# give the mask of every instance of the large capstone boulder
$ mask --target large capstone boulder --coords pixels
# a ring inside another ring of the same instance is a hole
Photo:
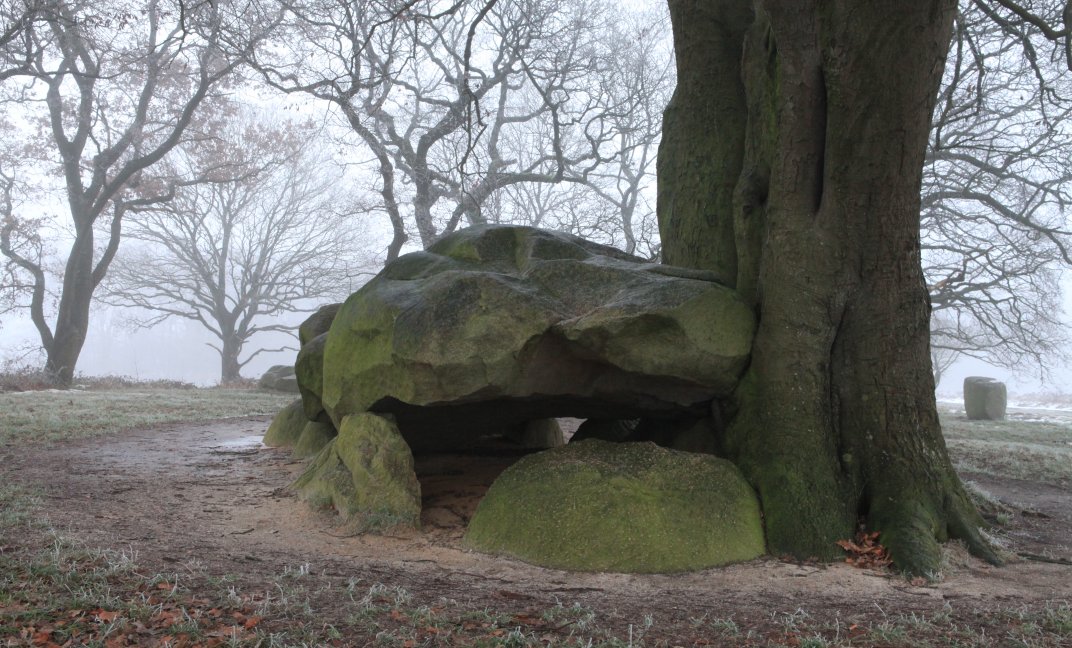
[[[968,419],[977,420],[1004,420],[1006,415],[1007,401],[1007,392],[1005,384],[992,378],[975,376],[965,378],[963,385],[965,412]]]
[[[757,496],[736,467],[728,461],[711,456],[665,449],[652,443],[615,443],[591,439],[527,456],[506,470],[492,485],[470,523],[465,542],[478,551],[512,556],[542,566],[574,570],[629,572],[670,572],[700,569],[754,559],[766,551]]]
[[[480,226],[448,235],[428,250],[401,256],[338,308],[324,343],[320,403],[337,427],[346,416],[367,412],[393,415],[403,436],[415,448],[454,448],[464,440],[534,420],[563,416],[611,419],[705,416],[712,398],[730,395],[748,360],[755,322],[751,308],[710,274],[649,263],[609,247],[564,234],[524,227]]]

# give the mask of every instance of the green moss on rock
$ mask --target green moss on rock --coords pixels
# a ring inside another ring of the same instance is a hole
[[[293,485],[299,495],[318,507],[333,507],[348,524],[357,531],[382,531],[401,526],[418,528],[421,505],[420,487],[415,474],[412,454],[393,422],[383,417],[367,413],[349,416],[343,419],[336,438],[328,443]]]
[[[304,427],[293,448],[293,456],[300,458],[311,457],[318,454],[337,434],[333,425],[327,421],[309,421]]]
[[[733,463],[715,457],[667,450],[650,443],[612,443],[592,439],[531,455],[507,469],[492,485],[470,523],[465,543],[480,551],[510,555],[538,565],[572,570],[647,573],[695,570],[749,560],[762,555],[765,549],[758,498]]]
[[[286,447],[293,446],[301,435],[305,425],[309,422],[304,413],[300,398],[287,406],[276,415],[269,427],[263,439],[265,445],[273,447]]]
[[[326,332],[310,340],[303,345],[297,357],[295,364],[295,371],[297,378],[297,386],[302,398],[303,408],[306,418],[312,421],[319,419],[325,410],[322,402],[324,353],[327,337]]]

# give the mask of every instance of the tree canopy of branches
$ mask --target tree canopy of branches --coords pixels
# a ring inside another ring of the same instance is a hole
[[[1059,269],[1070,264],[1069,247],[1072,242],[1063,211],[1072,199],[1072,124],[1069,119],[1072,103],[1062,58],[1038,56],[1042,46],[1056,56],[1059,51],[1022,33],[1012,33],[994,20],[994,10],[985,3],[962,3],[955,24],[953,41],[933,122],[924,172],[922,212],[923,260],[933,305],[932,347],[947,360],[961,353],[1011,367],[1033,364],[1045,368],[1061,357],[1066,339],[1061,322]]]
[[[239,379],[241,369],[263,352],[285,350],[259,347],[249,353],[247,346],[256,335],[268,332],[290,332],[294,327],[278,320],[279,315],[314,309],[320,300],[341,298],[351,286],[361,244],[353,219],[343,214],[346,198],[340,170],[316,145],[316,129],[312,124],[278,121],[247,111],[216,122],[212,137],[186,144],[175,151],[161,164],[176,177],[197,178],[180,184],[172,200],[127,216],[125,251],[118,256],[105,283],[105,301],[113,305],[136,307],[156,314],[136,321],[147,328],[173,315],[198,322],[216,338],[223,384]]]
[[[48,291],[45,259],[23,253],[29,248],[18,240],[36,214],[12,213],[5,216],[0,250],[33,285],[29,312],[47,356],[46,369],[59,384],[69,384],[88,329],[90,303],[119,247],[124,214],[166,201],[171,195],[165,186],[157,194],[140,185],[155,164],[180,142],[199,105],[230,76],[243,55],[264,32],[259,17],[248,15],[242,6],[225,2],[186,2],[179,0],[145,0],[141,3],[53,0],[34,4],[32,18],[4,25],[3,32],[15,34],[0,51],[5,104],[25,112],[25,158],[0,160],[6,177],[24,184],[43,176],[58,177],[62,202],[69,216],[70,248],[64,259],[54,323],[49,324],[44,297]],[[104,233],[102,245],[95,240],[99,229]]]
[[[651,44],[654,33],[631,45],[623,60],[614,48],[639,35],[607,32],[607,6],[599,1],[521,0],[443,5],[423,0],[398,5],[370,0],[358,2],[297,0],[285,3],[287,19],[278,39],[258,50],[257,66],[269,84],[286,92],[306,94],[333,103],[358,141],[371,151],[378,174],[380,207],[392,223],[393,237],[386,257],[393,260],[413,232],[424,246],[461,224],[515,217],[488,204],[512,198],[524,199],[533,185],[565,182],[597,186],[604,202],[613,200],[621,217],[632,218],[642,182],[652,158],[661,99],[666,97],[669,76],[665,58],[660,71],[639,50],[641,43]],[[635,247],[635,234],[625,231],[626,245]],[[283,43],[303,43],[302,50],[291,51]],[[618,170],[614,177],[602,166],[612,164]],[[317,54],[309,57],[303,49],[312,45]]]
[[[587,71],[589,90],[596,101],[587,129],[602,135],[589,141],[596,145],[592,159],[572,169],[568,183],[516,183],[499,190],[482,210],[489,221],[527,224],[561,230],[620,247],[627,252],[656,260],[660,250],[654,204],[654,170],[664,108],[673,89],[673,59],[668,37],[668,17],[665,8],[635,13],[622,12],[617,21],[603,26],[598,48],[599,55]],[[505,151],[522,150],[533,144],[521,135],[504,142],[500,148]]]

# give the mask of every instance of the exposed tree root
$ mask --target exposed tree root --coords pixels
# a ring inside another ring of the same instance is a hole
[[[942,567],[941,543],[951,539],[963,540],[972,555],[993,565],[1002,565],[1003,561],[980,529],[986,524],[967,498],[956,481],[946,487],[951,490],[942,499],[941,505],[933,503],[936,498],[922,494],[880,497],[880,501],[874,503],[869,518],[869,526],[881,532],[881,542],[888,549],[896,567],[908,576],[921,576],[932,579],[939,575]]]

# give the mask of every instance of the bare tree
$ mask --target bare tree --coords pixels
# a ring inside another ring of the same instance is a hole
[[[50,6],[48,0],[0,0],[0,81],[23,74],[29,73],[32,69],[34,59],[40,54],[40,45],[33,36],[36,29],[50,13]]]
[[[316,145],[313,125],[271,119],[248,112],[215,129],[215,138],[190,144],[172,154],[164,163],[177,177],[193,175],[197,180],[180,185],[173,200],[127,216],[127,250],[117,258],[107,280],[104,302],[147,310],[154,314],[135,321],[145,328],[175,316],[199,322],[219,341],[212,346],[221,356],[221,383],[239,380],[241,369],[259,354],[293,347],[247,349],[259,333],[292,331],[294,325],[279,321],[280,315],[311,310],[322,300],[342,297],[351,286],[362,247],[353,220],[343,213],[344,195],[340,171]]]
[[[462,222],[486,222],[482,206],[498,191],[519,183],[555,183],[569,178],[576,165],[594,157],[606,134],[586,129],[596,102],[587,87],[589,68],[597,64],[603,6],[593,1],[515,0],[481,3],[457,3],[445,8],[426,0],[395,4],[367,0],[360,1],[288,1],[286,28],[281,41],[310,43],[319,55],[288,51],[278,42],[259,51],[257,65],[269,84],[284,91],[305,93],[334,104],[360,142],[373,153],[379,175],[382,208],[391,221],[394,236],[386,258],[393,259],[414,230],[424,246]],[[506,152],[504,142],[517,137],[523,132],[528,146]]]
[[[1038,79],[1045,85],[1047,73],[1039,63],[1047,58],[1052,62],[1060,61],[1068,70],[1072,70],[1072,14],[1072,3],[1064,0],[971,0],[961,4],[962,11],[972,7],[981,12],[988,21],[1021,44],[1024,56]],[[1047,42],[1055,44],[1056,48],[1049,57],[1039,57],[1039,51],[1045,51]]]
[[[29,136],[37,145],[31,149],[44,172],[58,174],[70,218],[72,243],[64,261],[56,318],[50,326],[41,299],[32,300],[29,311],[47,355],[46,369],[59,384],[69,384],[88,329],[90,302],[118,249],[125,213],[168,200],[168,190],[154,194],[138,187],[148,171],[180,142],[199,105],[227,78],[264,29],[245,7],[222,2],[185,2],[181,0],[144,0],[142,4],[53,0],[38,20],[25,23],[16,40],[25,47],[9,51],[34,52],[29,63],[7,80],[8,99],[39,115]],[[13,214],[4,222],[2,253],[32,279],[34,295],[46,293],[46,273],[40,260],[21,254],[18,233],[28,231],[26,218]],[[104,234],[103,244],[97,242],[98,227]]]
[[[1061,358],[1067,339],[1063,328],[1058,273],[1071,262],[1069,246],[1072,242],[1063,211],[1072,199],[1072,144],[1069,131],[1072,102],[1065,100],[1067,85],[1060,64],[1038,58],[1035,48],[1025,52],[1025,35],[1011,33],[995,24],[986,3],[964,3],[958,16],[944,82],[935,112],[924,173],[921,221],[924,263],[932,301],[932,346],[946,356],[969,355],[1011,368],[1031,364],[1046,368]]]
[[[14,176],[0,168],[0,217],[4,225],[0,229],[0,247],[13,250],[11,257],[22,259],[40,259],[44,257],[44,242],[40,234],[39,222],[15,218],[16,209],[15,184]],[[28,308],[35,304],[44,304],[46,297],[42,282],[28,281],[25,273],[13,258],[8,258],[0,271],[0,315]]]
[[[655,206],[647,201],[653,193],[655,163],[662,125],[662,113],[672,93],[675,82],[672,53],[662,31],[668,24],[668,13],[663,9],[634,15],[615,24],[604,37],[607,58],[601,76],[602,94],[607,107],[599,115],[611,136],[598,164],[592,166],[585,176],[586,184],[610,209],[622,235],[621,246],[627,252],[657,258],[659,251]]]
[[[664,108],[673,89],[674,75],[672,52],[668,37],[668,14],[665,8],[635,13],[622,12],[615,23],[603,26],[595,56],[586,74],[591,103],[584,130],[595,154],[573,166],[564,183],[550,184],[519,183],[501,189],[485,211],[489,221],[522,223],[558,229],[620,247],[627,252],[658,259],[660,249],[654,203],[654,170]],[[534,146],[528,131],[542,127],[537,122],[505,141],[501,147],[511,158]]]

